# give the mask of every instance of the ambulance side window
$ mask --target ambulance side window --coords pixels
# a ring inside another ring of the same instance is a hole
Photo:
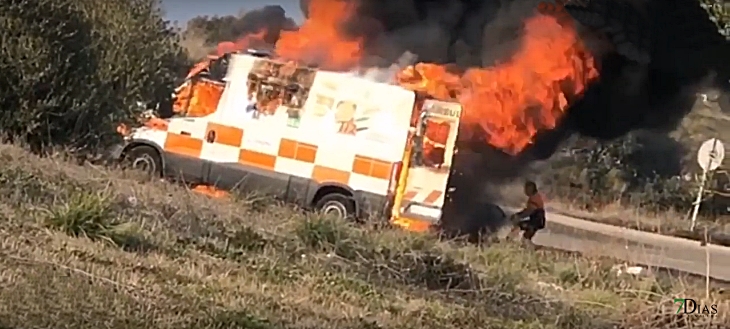
[[[295,85],[290,85],[285,88],[283,93],[283,97],[282,101],[283,105],[284,105],[290,108],[300,109],[304,106],[304,101],[308,95],[308,91],[302,90],[299,86]]]
[[[249,74],[248,81],[247,80],[248,99],[251,100],[255,97],[253,97],[258,91],[258,90],[260,83],[260,79],[254,74]]]
[[[278,100],[277,94],[280,91],[265,78],[267,77],[260,75],[262,74],[251,73],[248,78],[247,85],[248,95],[246,95],[248,103],[245,109],[240,109],[247,113],[249,118],[257,119],[262,115],[272,115],[278,106],[277,100]]]
[[[294,67],[294,68],[285,66],[282,71],[283,75],[282,79],[286,84],[283,99],[283,104],[288,107],[298,109],[302,108],[309,94],[314,78],[314,71],[308,68]]]
[[[298,127],[300,112],[306,102],[316,72],[307,68],[298,67],[296,63],[288,63],[278,62],[266,59],[260,59],[255,62],[248,79],[248,98],[250,103],[245,110],[253,120],[266,116],[273,116],[284,107],[288,115],[289,119],[288,126]]]

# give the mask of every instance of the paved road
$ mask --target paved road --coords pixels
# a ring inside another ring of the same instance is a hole
[[[547,228],[536,235],[534,239],[536,244],[548,247],[571,251],[577,251],[597,255],[610,256],[628,261],[655,267],[662,267],[704,276],[707,270],[707,257],[709,253],[710,276],[715,279],[730,282],[730,248],[715,245],[701,246],[700,242],[622,228],[583,220],[549,212]]]

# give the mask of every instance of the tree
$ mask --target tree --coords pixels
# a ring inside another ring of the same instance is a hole
[[[141,111],[137,102],[149,103],[166,102],[171,94],[175,79],[184,73],[189,63],[177,42],[175,32],[161,14],[159,4],[153,0],[109,0],[105,1],[85,0],[7,0],[0,3],[0,68],[4,76],[0,81],[0,119],[2,132],[9,140],[26,142],[36,151],[43,150],[46,146],[61,145],[81,150],[96,149],[112,141],[116,123],[131,120]]]
[[[587,208],[598,208],[618,201],[626,202],[654,210],[665,210],[669,209],[684,210],[691,204],[691,190],[695,185],[681,179],[682,168],[681,161],[686,151],[682,145],[663,133],[638,131],[614,140],[590,142],[582,137],[575,142],[583,142],[585,147],[575,149],[571,152],[565,152],[551,160],[550,169],[542,178],[553,190],[552,192],[571,199]]]

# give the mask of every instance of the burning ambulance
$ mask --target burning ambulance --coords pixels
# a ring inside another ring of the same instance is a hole
[[[300,206],[345,218],[358,219],[386,216],[394,224],[415,231],[424,231],[438,223],[442,215],[462,111],[460,103],[435,100],[397,85],[373,81],[354,74],[321,70],[271,58],[264,53],[251,51],[211,57],[194,68],[184,84],[177,89],[171,118],[151,117],[138,127],[120,129],[125,141],[116,147],[113,156],[153,175],[196,185],[210,186],[218,189],[262,193]]]

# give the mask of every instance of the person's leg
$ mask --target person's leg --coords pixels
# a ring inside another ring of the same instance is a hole
[[[512,228],[511,230],[508,234],[505,239],[508,240],[513,240],[519,233],[522,228],[520,224],[521,223],[515,223]]]
[[[531,241],[537,231],[534,227],[528,227],[530,228],[526,228],[523,232],[523,238]]]
[[[534,244],[532,240],[537,231],[537,229],[533,227],[527,227],[523,232],[522,238],[523,236],[522,242],[526,245],[530,247],[534,247]]]

